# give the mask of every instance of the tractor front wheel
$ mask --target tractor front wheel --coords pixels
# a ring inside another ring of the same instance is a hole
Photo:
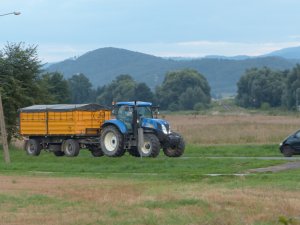
[[[144,142],[141,148],[138,152],[140,156],[145,157],[153,157],[153,158],[158,156],[159,155],[161,146],[159,140],[155,134],[144,134]]]
[[[167,148],[163,148],[163,151],[166,156],[171,157],[180,157],[184,152],[185,147],[185,143],[182,137],[180,135],[180,138],[178,144],[175,146],[170,146]]]

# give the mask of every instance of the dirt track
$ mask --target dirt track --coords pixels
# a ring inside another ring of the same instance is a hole
[[[290,162],[283,164],[275,166],[274,166],[263,168],[252,169],[247,172],[253,173],[270,172],[278,172],[286,170],[296,169],[300,168],[300,161],[296,161],[298,162]]]

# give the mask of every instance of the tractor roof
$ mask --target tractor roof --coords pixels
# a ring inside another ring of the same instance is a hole
[[[123,105],[134,106],[135,104],[135,102],[133,101],[129,102],[118,102],[115,104],[119,106]],[[152,103],[148,102],[144,102],[138,101],[136,103],[137,106],[152,106]]]

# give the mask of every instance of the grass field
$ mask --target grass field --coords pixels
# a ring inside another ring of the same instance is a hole
[[[299,129],[300,129],[300,116],[275,116],[261,115],[239,114],[237,115],[168,115],[164,116],[171,124],[171,128],[183,134],[187,142],[189,143],[205,145],[228,144],[278,144],[289,134]]]
[[[39,157],[29,157],[22,151],[11,148],[11,165],[0,163],[0,225],[38,224],[54,225],[59,224],[150,224],[251,224],[255,225],[272,224],[300,224],[300,169],[276,173],[248,174],[248,169],[263,167],[284,163],[284,160],[259,160],[248,156],[258,157],[262,156],[282,157],[278,150],[278,143],[288,134],[297,129],[298,117],[277,117],[256,115],[252,117],[246,116],[199,116],[192,118],[194,116],[167,116],[173,128],[183,133],[189,144],[183,157],[179,158],[168,158],[161,153],[158,158],[136,158],[126,155],[121,158],[93,158],[88,151],[82,151],[77,158],[58,157],[43,151]],[[251,132],[244,134],[248,125]],[[229,158],[243,155],[247,158]],[[210,174],[224,174],[221,176],[210,176]],[[0,161],[3,162],[2,153],[0,151]],[[247,174],[243,176],[237,176],[233,174]],[[186,129],[185,122],[191,129]],[[260,134],[264,134],[262,139]]]

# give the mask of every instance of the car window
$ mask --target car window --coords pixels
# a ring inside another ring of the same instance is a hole
[[[300,131],[298,131],[295,135],[295,137],[300,139]]]

